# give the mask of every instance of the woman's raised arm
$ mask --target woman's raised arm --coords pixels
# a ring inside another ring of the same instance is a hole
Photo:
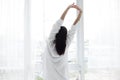
[[[82,14],[82,9],[77,6],[78,5],[73,5],[73,7],[77,9],[79,13],[78,14],[78,15],[73,24],[74,25],[76,25],[80,19],[80,18]]]

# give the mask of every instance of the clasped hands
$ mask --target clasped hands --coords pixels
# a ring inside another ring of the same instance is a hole
[[[82,9],[78,6],[73,3],[74,4],[69,5],[68,8],[75,8],[76,9],[82,13]]]

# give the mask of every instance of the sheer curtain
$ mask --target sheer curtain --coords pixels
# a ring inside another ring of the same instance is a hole
[[[30,30],[30,0],[0,0],[0,80],[33,80],[33,76],[32,72],[33,68],[32,65],[31,50],[31,40],[30,35],[31,37]]]
[[[24,79],[23,74],[24,76],[24,41],[23,43],[24,39],[24,0],[0,0],[0,80],[22,80]]]
[[[120,75],[119,77],[120,69],[120,49],[120,22],[119,24],[120,18],[120,1],[118,0],[84,0],[84,30],[85,36],[84,34],[85,40],[88,40],[88,54],[85,55],[88,57],[88,67],[86,75],[86,80],[120,80]]]

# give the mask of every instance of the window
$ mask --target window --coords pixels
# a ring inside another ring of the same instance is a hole
[[[69,50],[69,58],[68,62],[70,67],[69,70],[70,80],[74,80],[78,79],[83,80],[120,80],[119,74],[120,72],[120,66],[119,62],[120,52],[120,31],[119,33],[120,27],[120,22],[119,24],[120,18],[120,1],[118,0],[70,0],[66,1],[62,0],[53,1],[47,0],[31,0],[31,2],[28,0],[0,0],[0,80],[32,80],[32,79],[29,72],[34,73],[31,75],[35,76],[35,80],[42,80],[42,66],[41,54],[43,54],[45,46],[45,43],[54,22],[59,19],[61,15],[67,6],[73,2],[74,2],[80,6],[83,7],[83,15],[81,19],[80,26],[80,30],[78,30],[72,43]],[[63,25],[65,25],[69,30],[72,24],[72,23],[76,17],[77,12],[73,9],[71,9],[68,13],[65,20]]]

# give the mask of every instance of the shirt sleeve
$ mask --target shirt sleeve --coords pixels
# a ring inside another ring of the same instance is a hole
[[[78,24],[79,22],[75,25],[72,25],[71,29],[68,31],[67,38],[67,45],[68,47],[71,43],[73,39],[77,29],[79,26]]]
[[[55,38],[56,32],[57,34],[60,28],[63,23],[63,21],[64,20],[60,19],[59,20],[58,19],[54,25],[53,25],[52,29],[48,38],[49,41],[53,41]]]

